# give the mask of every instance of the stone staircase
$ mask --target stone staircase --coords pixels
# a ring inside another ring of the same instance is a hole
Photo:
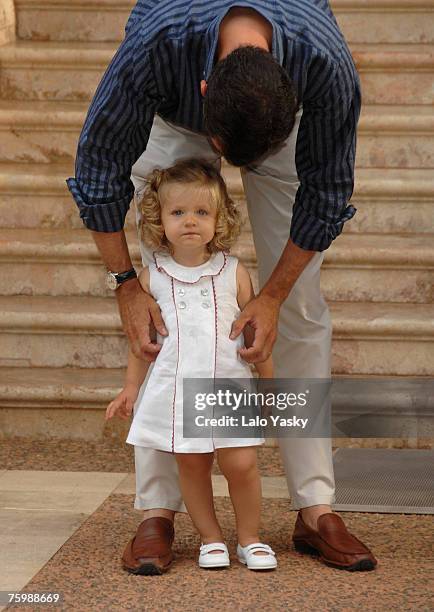
[[[16,40],[10,40],[11,13],[0,16],[0,146],[0,420],[2,436],[64,437],[94,439],[124,431],[119,423],[104,426],[103,411],[122,383],[128,350],[114,298],[104,287],[104,267],[89,231],[84,228],[76,206],[66,188],[65,178],[72,175],[77,139],[92,95],[123,34],[124,24],[134,3],[126,0],[15,0]],[[434,0],[336,0],[331,3],[352,50],[362,79],[364,105],[359,129],[355,193],[352,202],[359,211],[326,254],[322,277],[323,290],[333,314],[333,373],[338,376],[359,375],[428,377],[434,374],[434,309],[433,305],[434,231],[434,28]],[[256,262],[247,218],[245,230],[235,251],[254,273]],[[247,216],[238,169],[223,168],[232,193]],[[139,267],[139,254],[132,212],[128,213],[125,227],[133,259]]]

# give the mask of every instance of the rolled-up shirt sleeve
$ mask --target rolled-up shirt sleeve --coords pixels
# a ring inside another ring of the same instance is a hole
[[[290,232],[291,240],[298,246],[306,250],[325,251],[341,232],[345,222],[354,216],[356,209],[348,204],[354,189],[354,171],[356,144],[356,130],[360,112],[361,102],[360,81],[348,50],[345,46],[330,86],[315,99],[304,101],[296,148],[296,166],[300,184],[296,195]]]
[[[69,189],[79,209],[80,216],[85,226],[89,229],[102,232],[112,232],[121,231],[135,190],[130,178],[132,166],[146,148],[155,112],[158,106],[157,90],[148,51],[137,46],[136,39],[127,37],[116,52],[99,85],[91,104],[79,139],[75,165],[75,177],[66,181]]]

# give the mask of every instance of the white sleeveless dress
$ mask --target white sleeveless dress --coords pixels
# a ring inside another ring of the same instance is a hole
[[[243,333],[234,340],[229,339],[232,323],[239,317],[240,309],[237,302],[236,270],[238,261],[236,257],[220,251],[211,255],[210,259],[200,266],[190,267],[179,265],[168,253],[154,252],[154,261],[149,265],[150,291],[159,306],[168,333],[166,337],[157,334],[157,341],[162,347],[136,402],[134,417],[126,442],[130,444],[175,453],[211,452],[216,448],[260,445],[264,443],[264,438],[183,438],[183,378],[253,378],[250,366],[238,355],[237,350],[244,345]]]

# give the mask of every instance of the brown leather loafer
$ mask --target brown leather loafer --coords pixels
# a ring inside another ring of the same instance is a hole
[[[149,575],[160,575],[165,572],[173,561],[172,545],[174,538],[174,529],[172,521],[164,517],[152,517],[142,521],[138,527],[136,534],[128,543],[122,556],[123,568],[127,571],[134,574]]]
[[[378,563],[370,550],[359,540],[348,531],[341,517],[334,513],[326,513],[318,518],[318,531],[311,529],[303,520],[299,511],[292,539],[296,550],[301,553],[305,553],[319,556],[325,564],[337,568],[352,571],[364,571],[373,570]]]

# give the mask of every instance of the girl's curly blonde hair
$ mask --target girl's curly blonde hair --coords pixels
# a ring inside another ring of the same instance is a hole
[[[216,229],[214,237],[207,245],[208,251],[212,253],[219,251],[228,251],[235,242],[241,231],[241,215],[233,200],[229,197],[225,182],[218,170],[207,161],[199,159],[185,159],[166,169],[156,169],[147,176],[145,188],[142,196],[136,203],[141,214],[141,220],[139,224],[140,237],[145,245],[154,249],[171,252],[171,246],[166,237],[161,219],[161,213],[160,188],[170,183],[179,183],[183,184],[196,183],[208,188],[212,200],[216,205]]]

